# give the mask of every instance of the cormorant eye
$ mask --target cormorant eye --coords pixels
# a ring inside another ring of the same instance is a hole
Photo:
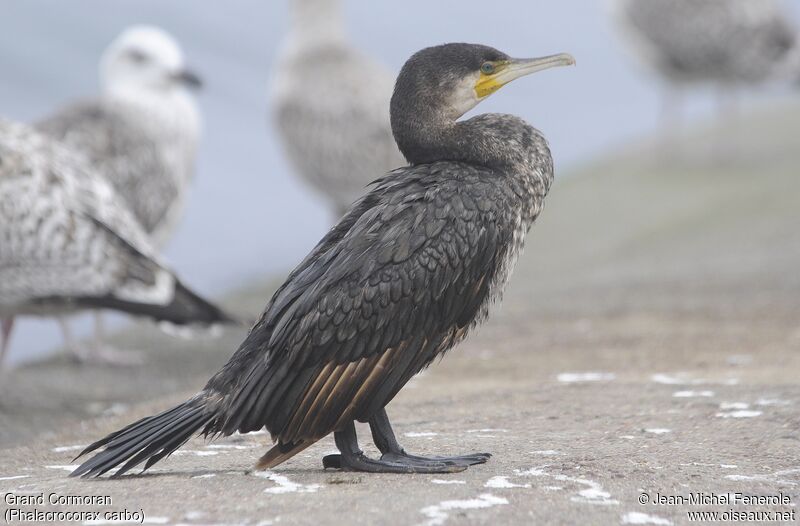
[[[481,65],[480,71],[484,74],[489,75],[494,73],[495,71],[495,65],[490,62],[486,62]]]

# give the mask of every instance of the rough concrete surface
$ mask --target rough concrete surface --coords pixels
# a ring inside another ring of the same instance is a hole
[[[132,368],[77,366],[59,358],[10,372],[0,387],[0,491],[6,500],[0,510],[96,510],[103,513],[92,524],[104,524],[106,511],[142,511],[149,524],[689,524],[688,511],[795,512],[800,495],[800,167],[798,108],[790,107],[752,117],[723,137],[747,145],[704,154],[698,145],[714,142],[708,130],[669,147],[682,153],[666,162],[656,148],[645,146],[591,165],[557,183],[496,315],[466,342],[409,384],[388,408],[405,449],[422,455],[487,451],[494,455],[487,464],[449,475],[375,475],[322,470],[321,457],[335,448],[329,437],[270,473],[247,472],[269,445],[268,434],[234,436],[209,444],[197,438],[146,474],[118,479],[75,480],[66,477],[76,449],[131,421],[163,409],[191,394],[226,360],[244,334],[233,330],[216,339],[175,340],[142,323],[120,335],[115,344],[145,350],[148,364]],[[41,494],[110,496],[111,504],[85,506],[8,504],[15,495]],[[267,284],[227,299],[230,307],[255,314],[264,304],[272,287]],[[738,494],[780,500],[758,504],[724,503]],[[706,504],[651,504],[657,496],[674,501],[693,494]],[[359,428],[363,448],[374,455],[367,429]]]

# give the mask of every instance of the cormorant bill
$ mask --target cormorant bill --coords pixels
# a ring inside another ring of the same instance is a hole
[[[471,328],[487,317],[489,305],[498,298],[522,248],[526,232],[540,212],[553,178],[552,159],[544,135],[514,115],[484,114],[462,121],[458,118],[509,81],[543,69],[574,64],[574,58],[565,54],[533,59],[513,59],[491,47],[469,44],[446,44],[421,50],[409,59],[399,75],[391,104],[392,129],[399,147],[411,164],[381,177],[287,278],[232,358],[199,393],[181,405],[132,424],[90,445],[80,455],[106,448],[78,467],[71,476],[99,476],[120,465],[116,477],[145,461],[144,470],[182,446],[195,432],[210,437],[267,429],[277,443],[256,463],[259,469],[273,468],[332,432],[340,454],[325,456],[323,466],[359,471],[405,473],[456,472],[489,459],[489,453],[452,457],[423,457],[406,454],[396,440],[384,408],[409,379],[463,339]],[[367,458],[358,447],[353,421],[369,422],[381,459]]]

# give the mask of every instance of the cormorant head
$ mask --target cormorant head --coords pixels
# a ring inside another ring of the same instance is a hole
[[[467,150],[474,150],[475,145],[465,145],[453,135],[456,121],[480,102],[506,84],[520,77],[548,68],[575,64],[573,56],[562,54],[530,59],[515,59],[491,47],[473,44],[451,43],[423,49],[412,56],[403,67],[398,77],[391,103],[391,127],[399,148],[409,162],[413,164],[442,159],[462,159],[472,155]]]
[[[201,81],[197,75],[185,67],[183,54],[177,42],[166,32],[156,27],[148,26],[135,26],[126,30],[112,42],[103,54],[100,69],[101,83],[107,92],[122,90],[151,90],[161,92],[187,87],[196,88],[201,87]]]
[[[549,68],[574,64],[573,56],[562,54],[530,59],[515,59],[489,46],[461,43],[450,43],[424,49],[414,54],[404,65],[398,77],[392,102],[392,113],[408,111],[409,106],[423,107],[448,119],[456,120],[483,100],[503,86],[520,77]]]

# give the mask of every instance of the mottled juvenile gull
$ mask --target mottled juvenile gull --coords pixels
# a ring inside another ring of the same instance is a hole
[[[346,38],[339,0],[294,0],[291,4],[290,28],[273,76],[272,97],[274,120],[287,154],[297,174],[329,200],[339,217],[363,192],[366,185],[389,170],[402,166],[405,162],[392,137],[389,119],[389,106],[394,80],[389,71],[351,45]]]
[[[195,154],[200,128],[200,120],[194,99],[187,88],[200,86],[197,76],[185,68],[182,51],[172,37],[156,27],[137,26],[128,29],[112,42],[103,55],[100,65],[102,94],[99,98],[76,103],[37,124],[38,129],[85,156],[94,169],[112,184],[121,198],[125,200],[157,249],[161,249],[174,231],[183,208],[185,196],[194,171]]]
[[[200,128],[200,117],[193,97],[187,88],[199,88],[200,82],[197,76],[186,68],[182,51],[176,41],[161,29],[150,26],[135,26],[126,30],[111,43],[102,56],[99,69],[102,92],[99,98],[82,101],[69,106],[37,124],[39,130],[57,139],[85,157],[95,170],[110,182],[149,235],[156,249],[161,250],[173,235],[183,210],[185,198],[194,170],[195,154]],[[98,312],[95,319],[96,339],[102,339],[104,321]],[[59,318],[66,337],[69,331],[67,321]]]
[[[615,14],[636,58],[674,87],[703,83],[723,88],[757,84],[773,81],[800,82],[800,36],[783,5],[775,0],[614,0]]]
[[[146,233],[110,184],[65,147],[25,125],[0,120],[0,328],[0,365],[6,352],[14,318],[20,315],[57,315],[83,309],[111,309],[177,324],[230,322],[231,318],[218,308],[187,289],[170,270],[159,261]]]

